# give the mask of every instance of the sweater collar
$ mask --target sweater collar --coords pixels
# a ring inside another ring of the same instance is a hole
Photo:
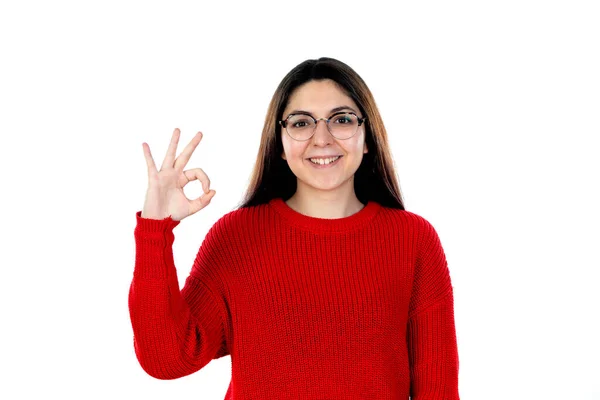
[[[329,232],[347,232],[359,228],[368,224],[381,208],[380,204],[371,200],[358,212],[347,217],[332,219],[317,218],[302,214],[289,207],[282,198],[275,198],[269,201],[269,205],[282,217],[289,223],[297,227],[317,233]]]

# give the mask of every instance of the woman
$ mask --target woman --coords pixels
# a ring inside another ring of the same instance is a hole
[[[142,144],[149,171],[149,185],[143,210],[136,213],[136,262],[129,300],[136,355],[145,372],[158,379],[175,379],[199,370],[213,359],[231,354],[232,378],[225,399],[387,399],[458,400],[458,358],[453,309],[453,291],[445,255],[436,231],[427,220],[404,209],[387,142],[386,132],[372,95],[363,80],[348,65],[329,57],[300,63],[283,78],[270,103],[250,187],[241,206],[218,220],[206,234],[184,286],[180,292],[172,253],[173,229],[183,219],[207,206],[215,194],[205,173],[199,168],[183,170],[203,135],[199,132],[176,159],[179,130],[175,130],[160,172],[156,168],[147,144]],[[183,186],[195,179],[202,181],[204,196],[191,201],[184,196]]]

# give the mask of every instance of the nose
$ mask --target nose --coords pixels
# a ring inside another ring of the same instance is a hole
[[[322,146],[326,145],[332,142],[333,138],[328,128],[326,118],[321,118],[317,120],[314,134],[312,138],[313,143],[317,145]]]

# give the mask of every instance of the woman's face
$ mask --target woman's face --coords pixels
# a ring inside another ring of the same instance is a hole
[[[298,190],[302,190],[303,186],[308,186],[314,189],[325,191],[347,189],[349,184],[353,191],[354,175],[362,160],[363,154],[368,151],[365,141],[364,123],[358,127],[356,134],[349,139],[341,140],[332,137],[324,120],[318,122],[313,136],[307,141],[297,141],[291,138],[283,127],[280,126],[284,152],[282,156],[287,162],[291,170],[298,179]],[[310,113],[315,119],[324,118],[328,119],[333,114],[332,110],[343,107],[342,111],[350,111],[356,114],[359,118],[363,117],[354,101],[341,90],[333,80],[312,80],[298,87],[291,95],[282,117],[284,120],[291,112],[304,111]],[[341,156],[338,160],[328,165],[314,164],[310,159],[335,157]]]

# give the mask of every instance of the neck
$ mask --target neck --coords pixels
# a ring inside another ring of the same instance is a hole
[[[297,192],[285,202],[289,207],[301,214],[317,218],[334,219],[347,217],[356,213],[361,210],[364,206],[357,198],[353,187],[353,182],[344,189],[333,191],[323,191],[308,187],[301,186],[299,181]]]

